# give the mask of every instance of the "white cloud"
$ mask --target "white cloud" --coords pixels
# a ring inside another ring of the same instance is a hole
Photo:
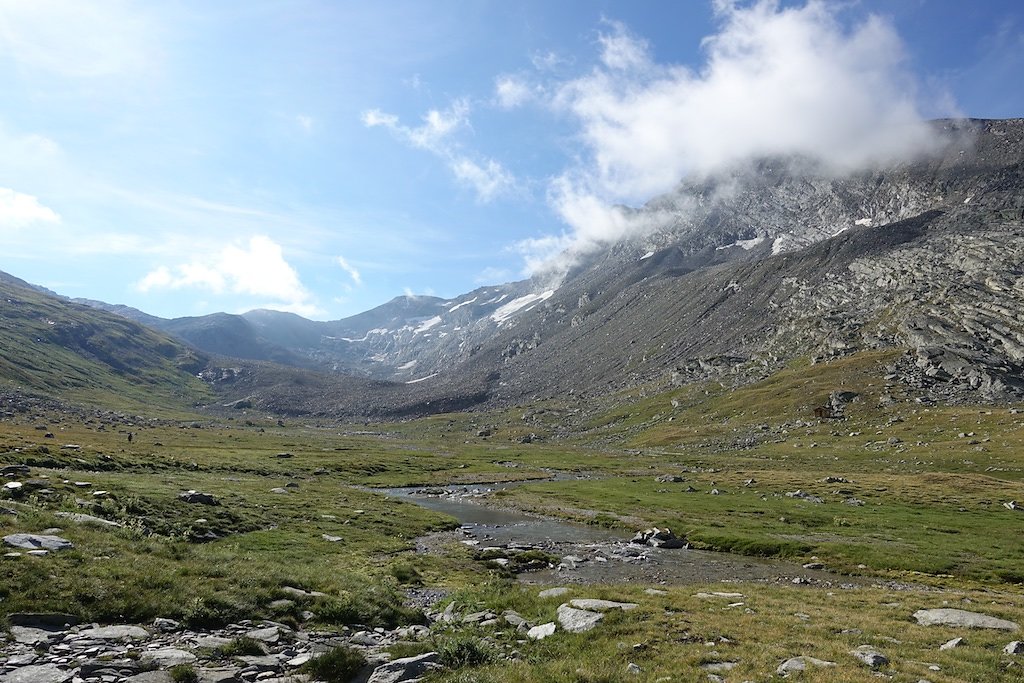
[[[413,128],[401,124],[397,116],[374,109],[363,112],[362,121],[366,127],[383,127],[413,147],[431,152],[443,160],[457,180],[474,191],[479,201],[487,202],[516,190],[515,177],[496,160],[484,158],[474,158],[462,152],[459,144],[450,138],[460,129],[469,127],[470,104],[465,98],[455,99],[446,110],[432,109],[425,114],[421,125]]]
[[[700,71],[653,63],[647,43],[629,33],[622,24],[612,24],[613,32],[601,37],[603,68],[563,85],[555,103],[578,119],[582,138],[592,157],[594,178],[604,193],[618,200],[638,201],[670,188],[689,172],[707,172],[760,155],[799,154],[815,157],[841,170],[904,157],[928,149],[932,137],[917,110],[914,85],[904,68],[902,43],[890,23],[874,15],[848,30],[839,23],[833,5],[814,0],[801,7],[780,8],[776,2],[762,0],[748,7],[719,3],[720,32],[704,40],[707,62]]]
[[[362,286],[362,281],[361,274],[357,269],[350,265],[346,259],[339,255],[336,260],[340,266],[351,278],[356,286]]]
[[[802,6],[782,7],[774,0],[762,0],[743,5],[725,0],[714,2],[720,31],[702,41],[706,62],[697,70],[654,62],[648,42],[630,33],[622,23],[608,22],[611,29],[599,37],[599,65],[578,79],[547,86],[554,94],[551,105],[576,119],[585,153],[578,166],[552,181],[548,200],[571,231],[563,235],[528,240],[517,246],[531,271],[564,268],[573,255],[655,227],[660,216],[635,216],[613,204],[643,202],[674,187],[684,176],[714,172],[757,157],[796,154],[815,159],[838,174],[877,163],[909,158],[934,149],[937,142],[918,110],[916,85],[905,67],[902,43],[891,23],[873,14],[853,26],[844,26],[838,14],[844,7],[821,0],[810,0]],[[569,252],[551,264],[543,256],[557,250]]]
[[[314,123],[312,117],[302,114],[296,115],[296,121],[299,126],[305,133],[309,133],[312,131]]]
[[[56,212],[40,203],[37,197],[27,194],[21,193],[9,188],[0,188],[0,228],[9,228],[20,229],[36,223],[60,223],[60,217]]]
[[[515,187],[515,178],[495,160],[486,160],[482,165],[467,157],[454,157],[449,160],[451,170],[460,181],[474,189],[480,201],[487,202],[509,191]]]
[[[72,78],[88,78],[144,73],[154,60],[156,42],[152,22],[140,10],[141,5],[123,0],[5,0],[0,5],[0,51],[7,53],[20,65]]]
[[[602,48],[601,61],[607,68],[617,70],[627,70],[647,67],[649,63],[649,47],[646,41],[629,34],[624,24],[617,22],[608,22],[613,29],[613,33],[599,35],[599,41]]]
[[[534,98],[534,93],[530,85],[520,77],[512,75],[501,75],[495,81],[495,96],[499,106],[506,109],[512,109],[521,106]]]
[[[276,302],[265,306],[282,310],[313,312],[317,309],[309,300],[311,295],[301,283],[297,273],[284,257],[282,247],[268,237],[258,235],[251,238],[246,246],[228,245],[209,258],[198,258],[172,267],[160,266],[148,273],[136,286],[143,292],[154,290],[191,288],[204,289],[216,294],[228,293],[271,298]]]

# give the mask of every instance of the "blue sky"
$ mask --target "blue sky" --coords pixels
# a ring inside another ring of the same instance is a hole
[[[754,154],[800,150],[850,168],[928,148],[919,120],[938,116],[1015,117],[1024,115],[1024,9],[1015,1],[910,0],[782,3],[681,0],[422,0],[369,2],[314,0],[153,0],[0,0],[0,269],[68,295],[128,304],[166,318],[268,307],[322,319],[346,317],[405,293],[447,296],[545,271],[558,251],[597,249],[635,229],[612,205],[640,205],[690,173],[704,172]]]

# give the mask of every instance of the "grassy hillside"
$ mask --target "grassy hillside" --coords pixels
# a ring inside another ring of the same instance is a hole
[[[148,412],[189,407],[210,398],[207,389],[195,374],[205,364],[205,359],[181,343],[124,318],[77,304],[5,280],[0,282],[0,387],[40,393],[62,399],[114,408],[145,408]]]

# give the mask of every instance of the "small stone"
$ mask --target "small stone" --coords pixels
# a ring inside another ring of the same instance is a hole
[[[836,666],[837,663],[818,659],[808,656],[799,656],[787,660],[781,663],[775,672],[779,675],[785,676],[791,673],[800,672],[804,671],[811,667],[821,668],[832,667]]]
[[[1024,654],[1024,642],[1020,641],[1012,641],[1003,648],[1003,652],[1006,654],[1013,655]]]
[[[555,633],[556,629],[556,625],[553,621],[542,625],[535,626],[529,629],[527,633],[527,637],[532,640],[541,640]]]
[[[950,650],[956,648],[960,646],[964,643],[964,637],[958,637],[948,641],[939,647],[939,650]]]
[[[569,588],[565,587],[555,587],[543,590],[538,593],[538,598],[545,598],[558,597],[563,595],[569,592]]]
[[[889,659],[877,651],[869,645],[863,645],[850,652],[854,657],[867,666],[871,668],[878,668],[889,664]]]
[[[634,663],[631,662],[627,664],[626,670],[628,674],[635,675],[639,675],[642,671],[641,667]]]
[[[339,536],[336,536],[324,533],[322,536],[323,539],[329,542],[338,542],[343,540],[343,538]]]

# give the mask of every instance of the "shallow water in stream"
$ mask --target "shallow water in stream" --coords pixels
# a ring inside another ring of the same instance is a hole
[[[535,547],[564,558],[560,567],[520,574],[520,582],[543,584],[640,582],[654,584],[691,584],[736,581],[760,581],[774,583],[796,583],[829,587],[850,588],[871,583],[860,577],[845,576],[825,571],[805,569],[796,563],[696,550],[651,548],[628,543],[631,536],[619,531],[573,524],[558,520],[489,506],[486,499],[491,492],[517,484],[400,488],[383,490],[382,492],[455,517],[463,525],[459,531],[433,535],[419,545],[422,550],[456,540],[481,549],[491,547]]]

